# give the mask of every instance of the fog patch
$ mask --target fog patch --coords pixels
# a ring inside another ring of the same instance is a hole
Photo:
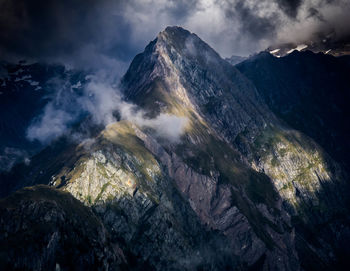
[[[154,119],[146,119],[139,125],[143,126],[150,127],[156,130],[157,134],[161,137],[169,140],[172,142],[177,142],[180,140],[180,136],[183,134],[185,127],[188,122],[188,119],[184,117],[179,117],[174,115],[166,114],[160,114],[159,116]]]
[[[120,119],[129,121],[141,127],[153,129],[157,136],[173,142],[177,142],[182,134],[187,123],[187,118],[173,115],[166,113],[162,113],[158,116],[152,119],[146,117],[146,113],[135,105],[125,101],[116,84],[105,75],[102,73],[98,75],[91,75],[87,77],[87,82],[83,85],[79,84],[80,94],[73,91],[76,85],[64,84],[60,84],[65,87],[56,89],[54,99],[46,105],[42,114],[36,119],[32,123],[27,130],[27,138],[32,141],[37,140],[46,145],[56,138],[69,132],[69,137],[76,142],[81,142],[85,140],[89,137],[88,131],[82,132],[77,132],[71,131],[72,125],[80,121],[83,116],[90,116],[93,124],[106,126],[109,124],[119,121]]]
[[[43,115],[30,126],[27,131],[27,138],[32,141],[34,140],[38,140],[42,143],[45,144],[60,136],[67,131],[68,126],[74,121],[74,117],[68,113],[60,109],[54,108],[53,104],[51,103],[45,107]]]
[[[203,49],[202,46],[204,46],[201,40],[194,34],[192,34],[186,38],[185,43],[184,51],[186,55],[190,56],[190,57],[198,59],[199,57],[203,62],[204,60],[207,65],[216,64],[217,64],[217,59],[221,57],[214,51],[214,50],[206,48]]]
[[[96,124],[100,124],[107,125],[111,123],[116,121],[114,113],[118,108],[121,101],[120,95],[116,89],[109,85],[97,81],[93,79],[93,80],[86,85],[84,89],[84,95],[77,101],[79,106],[85,111],[89,112],[93,120]]]
[[[26,164],[24,165],[29,165],[30,161],[29,157],[28,159],[29,154],[24,150],[17,148],[9,147],[5,147],[1,153],[0,151],[0,172],[3,171],[9,171],[16,163],[20,162],[24,162]]]
[[[126,119],[132,122],[141,127],[150,128],[154,130],[157,136],[170,141],[170,142],[175,143],[179,142],[181,136],[184,132],[186,126],[189,120],[185,117],[181,117],[165,113],[162,113],[155,118],[151,119],[146,118],[142,112],[143,111],[139,111],[139,112],[133,115],[126,116]]]
[[[86,85],[85,94],[78,102],[82,107],[82,108],[90,113],[95,123],[104,125],[105,126],[114,122],[118,121],[117,116],[118,116],[123,120],[129,121],[141,127],[145,127],[154,129],[157,135],[173,142],[177,142],[182,134],[187,122],[187,118],[177,116],[166,113],[162,113],[155,118],[151,119],[146,117],[146,113],[135,105],[131,103],[124,101],[122,95],[118,90],[117,85],[102,82],[95,78],[95,79]]]

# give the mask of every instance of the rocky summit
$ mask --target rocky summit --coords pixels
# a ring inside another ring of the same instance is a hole
[[[332,125],[332,117],[349,117],[344,105],[349,101],[349,86],[343,73],[349,66],[347,60],[339,60],[332,56],[298,53],[298,60],[292,60],[296,53],[278,59],[267,53],[249,58],[234,66],[224,59],[196,35],[180,27],[167,27],[134,59],[119,85],[124,106],[142,112],[142,116],[121,110],[115,105],[116,119],[105,126],[91,124],[94,115],[84,115],[72,123],[70,130],[34,153],[30,163],[18,163],[0,174],[1,194],[7,197],[1,200],[0,215],[1,266],[17,270],[279,270],[344,270],[350,254],[349,167],[343,151],[332,147],[338,140],[347,146],[348,127],[342,120]],[[330,85],[336,81],[340,87],[319,90],[320,85],[296,72],[296,61],[303,63],[316,60],[323,73],[328,70],[321,65],[342,65],[328,81]],[[324,108],[329,90],[338,102],[335,108]],[[78,132],[89,130],[89,138],[82,140],[70,140]],[[308,93],[318,93],[321,99],[311,99]],[[321,113],[312,116],[312,108],[316,108]],[[14,191],[25,186],[30,186],[10,195]]]

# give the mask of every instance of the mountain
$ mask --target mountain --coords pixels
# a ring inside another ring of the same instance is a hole
[[[139,270],[341,270],[349,253],[347,244],[350,238],[348,199],[348,172],[346,166],[320,143],[317,138],[284,119],[252,80],[222,58],[196,35],[179,27],[167,27],[133,60],[120,85],[125,102],[135,105],[144,112],[144,123],[152,123],[157,125],[142,125],[135,117],[122,119],[92,133],[90,138],[80,142],[69,142],[70,133],[54,141],[32,158],[31,165],[19,164],[0,178],[2,186],[4,195],[23,186],[41,183],[49,184],[53,193],[68,192],[86,206],[103,225],[110,236],[109,242],[119,247],[125,257],[128,269]],[[60,267],[64,265],[61,258],[56,259]],[[19,212],[19,216],[28,219],[26,215]],[[13,213],[22,207],[15,206]]]
[[[266,49],[266,51],[277,57],[282,57],[287,55],[295,51],[307,51],[305,50],[311,51],[314,53],[322,53],[327,55],[331,55],[337,57],[342,56],[346,56],[350,55],[350,46],[349,37],[345,37],[342,39],[338,39],[334,32],[333,34],[324,36],[314,40],[307,41],[299,44],[291,42],[287,43],[277,44]]]
[[[321,53],[316,54],[310,51],[301,52],[295,51],[285,57],[277,58],[268,53],[263,52],[235,66],[253,82],[261,96],[275,114],[288,125],[314,139],[340,166],[345,174],[343,178],[345,182],[340,186],[344,189],[343,200],[347,203],[343,206],[349,206],[348,174],[350,166],[348,154],[349,148],[348,136],[350,131],[347,119],[350,115],[348,105],[350,89],[348,74],[350,69],[348,56],[336,57]],[[333,192],[329,192],[328,197],[332,195]],[[332,223],[330,218],[326,223]],[[334,198],[334,203],[339,199]],[[309,228],[310,232],[315,228]]]
[[[350,116],[350,111],[348,105],[350,98],[350,81],[348,75],[350,68],[350,57],[346,56],[340,57],[335,57],[321,53],[315,54],[310,51],[300,52],[296,51],[285,57],[277,58],[264,52],[236,66],[243,74],[253,82],[261,96],[275,114],[289,125],[311,137],[339,162],[350,169],[349,156],[350,146],[348,140],[350,133],[347,116]]]

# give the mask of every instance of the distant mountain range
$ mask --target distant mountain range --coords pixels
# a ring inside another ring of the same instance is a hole
[[[311,41],[299,44],[290,43],[286,43],[272,46],[269,47],[266,51],[272,54],[277,57],[285,56],[295,51],[307,51],[305,50],[311,51],[315,53],[321,53],[331,55],[336,57],[341,56],[350,55],[350,44],[349,39],[347,39],[336,41],[334,39],[331,34],[331,36],[325,37],[315,41]]]
[[[295,51],[279,59],[266,51],[246,59],[232,58],[226,61],[196,35],[180,27],[166,27],[133,61],[118,86],[121,100],[93,99],[107,117],[112,115],[106,110],[112,108],[114,122],[103,123],[95,121],[95,112],[81,100],[115,89],[97,84],[93,85],[96,92],[91,92],[92,77],[84,72],[67,70],[62,67],[39,64],[3,64],[0,101],[1,155],[0,191],[2,196],[0,210],[0,264],[8,269],[21,270],[291,270],[345,270],[350,253],[349,176],[349,92],[350,57],[336,57],[321,53]],[[41,125],[45,120],[42,116],[51,116],[55,121],[48,131]],[[13,157],[8,154],[10,149],[18,151]]]

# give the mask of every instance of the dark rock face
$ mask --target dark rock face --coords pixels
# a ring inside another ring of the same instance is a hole
[[[217,53],[195,35],[181,28],[175,27],[168,27],[146,48],[145,52],[135,58],[123,80],[123,85],[126,96],[143,107],[152,115],[156,112],[175,112],[188,116],[192,131],[185,134],[180,143],[175,146],[155,142],[142,136],[145,145],[166,168],[184,197],[190,204],[203,224],[224,234],[231,244],[232,253],[238,255],[244,264],[251,266],[263,258],[261,265],[265,268],[275,268],[283,270],[297,270],[299,266],[293,243],[294,236],[289,227],[289,217],[281,207],[281,202],[269,179],[248,168],[241,156],[224,138],[229,141],[248,128],[250,137],[256,136],[268,122],[279,123],[257,94],[253,85],[233,67],[219,57]],[[265,197],[253,197],[249,186],[259,185],[267,187]],[[154,106],[144,105],[145,99]],[[263,223],[269,218],[274,217],[270,223]],[[146,73],[147,77],[141,76]],[[241,169],[236,171],[236,167]]]
[[[216,150],[222,151],[222,156],[250,164],[257,170],[269,175],[282,198],[287,211],[302,224],[297,223],[298,250],[302,258],[302,265],[307,268],[313,265],[322,268],[330,268],[343,257],[341,253],[334,256],[331,247],[338,243],[338,239],[330,240],[327,235],[335,237],[337,233],[333,230],[331,225],[321,234],[305,234],[304,225],[309,230],[329,223],[339,216],[346,220],[338,223],[343,224],[345,228],[341,235],[346,238],[349,227],[347,201],[349,188],[347,182],[347,173],[311,139],[293,129],[299,127],[292,124],[287,125],[279,120],[273,113],[280,116],[271,106],[271,100],[267,101],[237,70],[230,67],[209,47],[196,36],[180,28],[170,27],[160,34],[132,64],[124,79],[125,92],[127,97],[152,112],[156,108],[156,112],[169,109],[169,98],[163,99],[168,95],[172,100],[186,108],[193,108],[197,115],[196,123],[203,119],[221,138],[214,143]],[[227,175],[215,151],[207,147],[214,142],[206,141],[203,131],[197,126],[193,130],[197,130],[173,150],[181,160],[185,160],[191,168],[175,166],[176,172],[181,174],[181,178],[176,178],[176,174],[172,175],[181,190],[190,201],[193,208],[205,223],[214,223],[209,211],[212,207],[205,206],[206,202],[215,202],[219,197],[224,202],[224,194],[229,194],[230,186],[217,185],[224,190],[218,189],[215,197],[211,199],[209,193],[202,198],[203,191],[210,191],[209,184],[216,188],[215,174],[235,182],[239,176]],[[219,149],[222,137],[239,152],[227,154],[228,146]],[[295,99],[308,107],[311,102],[302,96]],[[310,252],[315,255],[311,265],[304,262]],[[249,206],[249,201],[255,197],[251,194],[242,200]],[[314,130],[321,131],[321,128],[309,121],[306,125],[312,126]],[[237,199],[244,193],[239,190],[230,197]],[[203,174],[197,181],[192,169]],[[310,240],[300,245],[299,241],[306,237]],[[246,212],[250,226],[255,224]],[[238,209],[244,212],[245,208],[238,204]],[[337,117],[345,119],[342,111]],[[275,262],[278,257],[274,255],[270,259]],[[298,114],[302,118],[304,114],[297,109]],[[254,186],[253,191],[264,189]],[[346,129],[346,125],[342,122],[341,129]],[[334,79],[341,85],[342,80]],[[267,188],[271,193],[275,188]],[[147,77],[138,76],[147,73]],[[167,147],[168,152],[173,147]],[[258,213],[263,213],[264,207]],[[317,242],[311,242],[313,237]],[[315,260],[320,257],[323,261]],[[264,263],[269,261],[268,256]],[[232,160],[231,167],[235,164]]]
[[[82,238],[75,238],[79,232],[90,245],[91,250],[79,252],[92,267],[95,262],[103,269],[121,265],[125,258],[130,269],[144,270],[315,270],[339,269],[349,253],[345,246],[349,239],[349,215],[347,203],[347,173],[339,163],[317,143],[317,138],[288,122],[271,103],[269,96],[264,94],[236,68],[231,65],[195,35],[179,27],[168,27],[134,59],[122,81],[121,88],[126,98],[144,110],[149,118],[164,114],[187,119],[186,125],[176,141],[172,141],[156,132],[131,121],[124,120],[111,124],[94,134],[91,139],[80,144],[65,144],[64,139],[58,140],[32,159],[36,162],[34,167],[14,167],[19,171],[6,174],[8,185],[15,176],[20,176],[15,187],[26,184],[47,183],[69,193],[89,207],[60,206],[59,198],[65,199],[67,194],[49,195],[34,205],[27,200],[15,208],[24,219],[34,223],[28,214],[37,208],[72,210],[63,220],[56,219],[59,230],[53,228],[45,239],[45,247],[52,236],[66,246],[65,234],[80,247]],[[35,265],[50,264],[50,268],[57,262],[62,270],[65,263],[52,256],[54,264],[43,258],[35,259]],[[66,232],[65,224],[80,230]],[[85,210],[93,220],[81,219]],[[7,199],[21,198],[21,191]],[[51,196],[59,203],[52,206]],[[7,230],[9,222],[1,220]],[[17,257],[21,265],[26,258]],[[56,255],[62,255],[57,244]],[[10,216],[10,212],[5,208],[5,215]],[[4,243],[12,239],[5,236]],[[300,98],[307,105],[302,94]],[[101,252],[101,245],[106,248]]]
[[[147,46],[145,52],[137,56],[131,64],[123,80],[123,88],[126,97],[148,110],[159,112],[168,110],[172,105],[166,98],[174,100],[186,110],[193,110],[197,114],[209,121],[214,130],[228,138],[234,138],[248,126],[251,132],[261,129],[269,120],[275,118],[262,101],[255,88],[239,71],[224,60],[211,48],[197,36],[179,27],[168,27],[165,31],[161,32],[156,39]],[[144,104],[145,99],[148,103]]]
[[[123,253],[117,244],[110,242],[110,238],[103,225],[90,209],[68,194],[46,186],[37,186],[21,190],[2,200],[0,206],[0,262],[2,270],[121,270],[126,263]]]
[[[350,166],[348,153],[350,147],[348,139],[350,132],[348,122],[350,115],[348,104],[350,100],[350,83],[348,75],[350,70],[349,57],[335,57],[321,53],[315,54],[309,51],[303,52],[296,51],[285,57],[277,58],[264,52],[235,66],[253,82],[261,96],[275,114],[290,126],[313,138],[327,152],[328,168],[332,172],[331,179],[343,180],[329,183],[324,181],[316,196],[322,203],[319,210],[305,197],[302,208],[310,210],[303,214],[309,216],[306,222],[301,216],[295,217],[294,221],[297,231],[301,236],[296,238],[300,257],[306,269],[313,269],[315,265],[310,257],[310,250],[320,257],[320,268],[328,269],[327,261],[334,262],[334,253],[338,259],[339,267],[347,265],[344,255],[349,255],[349,251],[338,237],[342,236],[343,240],[348,240],[349,222],[349,170]],[[328,154],[339,163],[336,167],[330,160]],[[334,172],[339,171],[340,166],[344,175],[340,177]],[[344,225],[342,229],[338,228],[340,224]],[[314,231],[321,226],[322,230]]]
[[[311,137],[340,163],[350,169],[349,156],[350,146],[349,142],[350,130],[348,123],[348,119],[350,115],[349,103],[350,99],[350,60],[349,56],[335,57],[321,53],[315,54],[310,51],[302,52],[296,51],[285,57],[279,58],[274,57],[267,52],[263,52],[256,56],[237,65],[238,69],[253,82],[261,96],[275,114],[291,126]]]
[[[279,197],[275,193],[275,199],[269,203],[263,202],[257,207],[246,194],[247,192],[238,187],[234,182],[224,183],[219,180],[217,173],[207,176],[199,173],[194,169],[185,164],[180,157],[173,153],[171,155],[155,142],[145,136],[139,135],[145,145],[161,162],[168,169],[168,173],[174,180],[179,191],[190,204],[193,210],[197,215],[201,222],[207,229],[217,231],[223,234],[229,243],[228,247],[233,255],[238,255],[242,263],[246,265],[251,266],[258,262],[261,257],[265,259],[260,263],[264,268],[293,269],[298,269],[297,257],[293,245],[293,235],[290,234],[289,217],[280,207]],[[280,243],[284,245],[282,249],[275,248]],[[289,257],[285,258],[284,251],[288,251]],[[280,262],[273,262],[274,258],[279,258]],[[267,220],[271,221],[266,224],[260,223]],[[271,215],[271,209],[277,212]],[[265,204],[269,206],[270,210],[268,210]],[[275,215],[277,218],[270,220]],[[254,176],[258,179],[262,176]],[[266,179],[261,181],[270,182]],[[226,155],[223,151],[222,155]]]

